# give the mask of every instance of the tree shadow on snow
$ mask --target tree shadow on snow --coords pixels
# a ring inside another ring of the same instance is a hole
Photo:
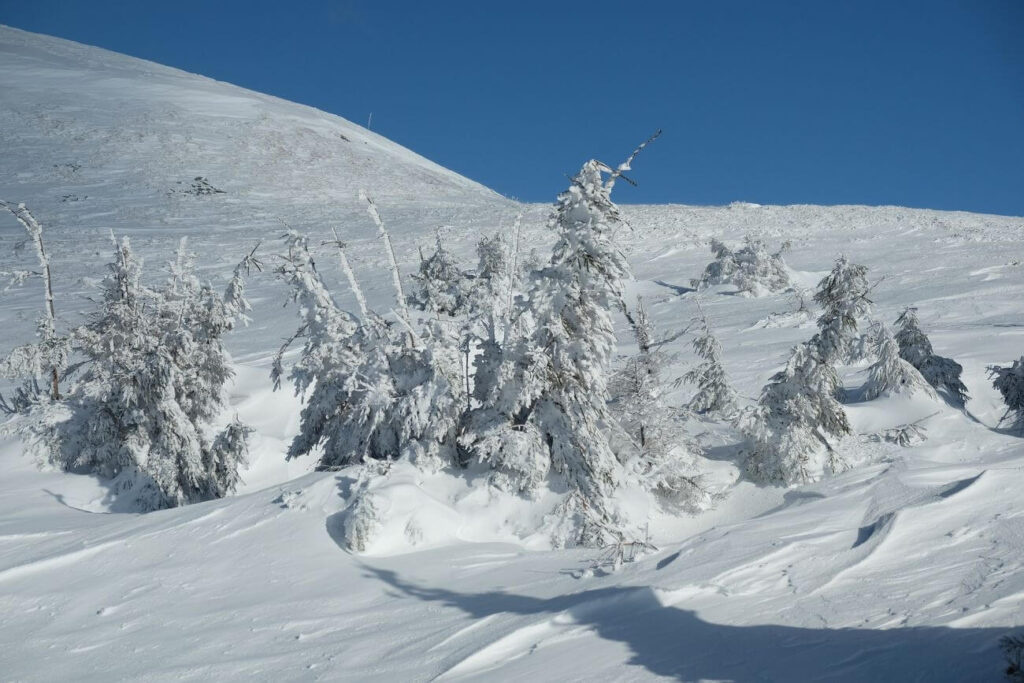
[[[672,284],[661,280],[653,280],[654,284],[664,287],[673,291],[676,295],[680,296],[697,291],[695,288],[679,285]]]
[[[66,494],[53,491],[44,487],[42,491],[53,498],[58,503],[68,508],[92,514],[142,514],[149,511],[132,494],[132,486],[137,484],[138,477],[133,478],[126,474],[112,479],[104,478],[87,471],[68,470],[67,472],[75,476],[86,477],[93,481],[103,490],[103,494],[95,500],[81,501],[70,500]]]
[[[716,624],[701,620],[694,612],[662,605],[649,587],[608,587],[547,599],[495,591],[474,594],[420,586],[405,581],[392,571],[366,566],[367,572],[408,596],[461,610],[476,620],[499,612],[548,619],[568,615],[578,624],[590,626],[600,638],[625,644],[631,651],[629,663],[653,674],[682,680],[777,681],[1000,681],[1003,661],[998,648],[998,639],[1008,631],[1003,628],[967,628],[921,627],[878,629],[819,629],[773,625],[739,626]],[[535,618],[522,626],[539,623]]]

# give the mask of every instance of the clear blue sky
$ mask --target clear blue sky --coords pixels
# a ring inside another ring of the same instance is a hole
[[[372,129],[506,195],[532,201],[549,201],[565,184],[565,177],[590,156],[615,163],[657,127],[665,133],[635,164],[640,187],[616,190],[619,202],[722,204],[739,199],[761,203],[888,204],[1024,215],[1024,0],[684,1],[591,0],[587,2],[327,0],[292,1],[0,0],[0,23],[112,49],[318,107],[364,125],[372,110]]]

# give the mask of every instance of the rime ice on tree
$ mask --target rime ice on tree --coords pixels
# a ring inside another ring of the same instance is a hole
[[[824,309],[817,322],[819,331],[812,341],[818,347],[824,362],[832,364],[840,362],[860,360],[857,348],[859,321],[871,313],[871,302],[867,297],[870,290],[866,275],[867,267],[850,263],[845,256],[841,256],[830,273],[819,284],[813,299]]]
[[[915,367],[932,387],[945,391],[955,404],[963,407],[968,397],[968,390],[961,380],[962,366],[952,359],[943,357],[934,353],[931,342],[920,328],[915,308],[906,308],[896,320],[898,327],[895,338],[899,346],[900,357]]]
[[[719,240],[711,239],[711,249],[716,259],[706,266],[702,277],[691,281],[692,286],[700,290],[712,285],[732,283],[736,285],[740,293],[751,296],[758,296],[764,292],[778,292],[786,289],[791,282],[782,256],[790,245],[787,241],[776,253],[769,252],[766,244],[762,241],[747,235],[743,247],[734,251]]]
[[[142,284],[140,264],[126,239],[115,245],[115,256],[101,285],[101,302],[87,324],[73,331],[69,341],[74,354],[84,360],[73,367],[70,387],[64,400],[30,405],[19,429],[39,455],[63,469],[92,472],[111,479],[114,490],[143,509],[158,509],[220,497],[233,490],[238,481],[238,468],[245,463],[249,428],[236,420],[210,442],[206,435],[209,425],[224,406],[224,388],[232,373],[221,337],[232,328],[247,304],[238,271],[223,296],[197,280],[183,240],[167,286],[154,290]],[[251,253],[242,263],[258,265]]]
[[[305,340],[300,356],[289,375],[298,394],[307,394],[301,414],[300,429],[289,448],[288,457],[293,458],[322,447],[318,468],[333,469],[370,460],[391,460],[404,457],[422,466],[433,467],[454,463],[454,439],[460,398],[457,379],[447,374],[437,356],[439,345],[430,343],[430,327],[420,333],[412,329],[408,318],[389,322],[368,309],[361,319],[339,308],[318,273],[305,236],[293,231],[285,236],[286,254],[277,274],[289,285],[302,322],[296,333],[286,342],[276,358],[272,375],[278,386],[284,373],[281,358],[284,351],[297,337]],[[350,268],[346,272],[358,302],[364,301]],[[396,293],[400,304],[405,301],[399,289]],[[340,242],[335,245],[345,256]],[[380,222],[378,231],[386,231]]]
[[[1020,359],[1013,361],[1012,365],[1006,367],[996,366],[989,366],[988,370],[993,380],[993,386],[998,390],[1007,406],[1006,414],[1003,420],[1012,420],[1015,429],[1024,432],[1024,355]]]
[[[919,371],[910,363],[901,357],[899,345],[887,326],[878,323],[875,330],[874,353],[878,360],[868,369],[868,380],[864,387],[863,396],[864,400],[872,400],[881,396],[896,395],[910,395],[918,391],[923,391],[934,397],[934,392]]]
[[[671,510],[698,511],[707,507],[710,498],[698,472],[691,451],[696,447],[687,440],[683,427],[681,411],[665,404],[665,392],[680,382],[666,382],[664,375],[673,358],[656,346],[653,326],[639,297],[636,308],[630,318],[638,349],[612,377],[609,384],[612,411],[626,437],[621,445],[613,440],[617,453],[647,489],[653,492],[662,506]]]
[[[25,229],[32,245],[40,268],[39,272],[21,271],[0,274],[10,279],[7,287],[20,284],[33,275],[42,278],[44,293],[44,312],[37,321],[38,342],[20,347],[10,354],[0,365],[0,376],[25,380],[25,385],[16,392],[14,399],[16,406],[25,407],[40,396],[36,378],[45,375],[50,385],[50,398],[57,401],[60,397],[59,376],[66,368],[70,351],[67,338],[59,336],[56,331],[56,318],[49,256],[44,246],[41,225],[24,204],[13,205],[0,200],[0,207],[10,212]]]
[[[750,443],[746,461],[746,469],[749,476],[756,481],[789,486],[814,480],[824,474],[843,470],[845,465],[830,441],[852,432],[845,413],[835,397],[839,384],[835,369],[826,362],[816,344],[808,342],[795,347],[785,368],[774,376],[764,388],[756,408],[743,418],[742,428]]]
[[[717,413],[727,417],[735,413],[737,406],[737,396],[730,384],[723,365],[721,355],[722,350],[721,345],[710,329],[706,315],[701,309],[700,323],[702,327],[693,342],[694,352],[703,360],[700,364],[685,374],[684,380],[697,386],[697,392],[689,403],[690,409],[700,413]]]
[[[622,282],[629,268],[611,238],[620,218],[609,196],[617,173],[604,180],[601,175],[608,168],[596,161],[587,162],[558,200],[549,225],[559,233],[549,264],[536,274],[526,299],[529,310],[521,313],[532,320],[531,332],[502,347],[500,369],[489,368],[501,381],[491,383],[482,405],[469,418],[463,442],[476,456],[496,469],[496,482],[513,490],[532,491],[552,474],[576,495],[567,514],[579,517],[578,536],[568,542],[598,542],[613,515],[609,505],[611,494],[621,483],[624,472],[609,443],[606,429],[613,419],[608,410],[608,371],[615,344],[612,311],[622,307]]]
[[[436,241],[436,250],[428,257],[421,258],[419,272],[412,277],[418,287],[407,298],[410,305],[432,313],[453,316],[460,314],[466,304],[468,285],[466,277],[459,267],[453,255],[443,245],[439,234]]]

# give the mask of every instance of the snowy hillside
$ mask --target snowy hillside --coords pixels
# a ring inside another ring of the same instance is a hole
[[[337,116],[159,65],[62,40],[0,26],[0,149],[0,199],[27,203],[49,230],[55,273],[91,254],[102,265],[110,230],[130,237],[144,256],[158,255],[149,268],[161,267],[177,239],[187,235],[206,266],[237,261],[234,253],[260,239],[276,239],[288,227],[317,231],[326,240],[333,225],[353,247],[356,259],[367,258],[369,267],[382,262],[377,250],[361,251],[360,242],[376,245],[373,228],[355,194],[363,186],[374,195],[398,236],[415,235],[420,242],[432,240],[433,231],[444,225],[463,225],[475,216],[486,215],[490,224],[513,219],[516,207],[499,195]],[[407,261],[413,260],[417,247],[412,238],[396,240]],[[13,220],[0,223],[0,235],[10,239],[21,234]],[[19,332],[31,331],[35,311]],[[0,256],[0,270],[9,267],[6,253]],[[6,320],[13,310],[9,302],[2,313]],[[67,277],[56,285],[68,288]]]
[[[844,404],[855,433],[841,443],[852,470],[817,483],[783,490],[738,480],[739,434],[720,420],[693,420],[688,426],[706,447],[702,467],[723,498],[701,515],[656,515],[649,532],[658,550],[616,570],[604,564],[601,550],[552,550],[529,517],[544,505],[471,485],[471,479],[397,465],[380,494],[392,507],[388,525],[364,555],[346,551],[340,523],[359,477],[351,471],[312,473],[309,459],[283,460],[299,419],[300,401],[287,390],[274,393],[268,375],[271,355],[298,323],[270,274],[253,279],[253,324],[227,339],[238,363],[230,400],[233,411],[255,428],[250,466],[238,496],[144,515],[112,507],[105,484],[94,477],[39,470],[14,438],[0,442],[0,680],[774,680],[999,681],[1003,664],[997,640],[1024,625],[1024,440],[998,424],[1004,410],[985,370],[1024,355],[1024,219],[884,207],[734,206],[624,206],[629,232],[619,235],[635,275],[628,294],[643,294],[657,329],[670,336],[691,324],[698,296],[689,286],[710,259],[709,239],[738,243],[748,234],[791,246],[785,257],[795,283],[813,287],[841,253],[868,267],[877,318],[889,323],[913,304],[938,353],[961,362],[970,398],[964,411],[924,394]],[[26,202],[45,226],[53,261],[59,319],[68,325],[93,293],[109,250],[107,232],[131,236],[154,279],[181,235],[198,251],[203,276],[224,282],[240,255],[260,239],[269,261],[287,224],[326,241],[337,227],[373,307],[389,310],[390,274],[357,190],[373,193],[408,274],[437,231],[469,265],[478,236],[507,229],[522,210],[526,242],[543,254],[553,238],[543,226],[548,206],[521,206],[338,117],[172,69],[55,39],[0,27],[0,199]],[[723,284],[698,297],[722,342],[725,367],[746,405],[815,327],[786,293],[749,299]],[[41,304],[37,281],[0,295],[0,353],[29,339]],[[32,266],[18,223],[0,215],[0,271]],[[925,429],[926,440],[906,448],[873,437],[915,420]],[[678,356],[670,374],[678,377],[696,362],[686,333],[665,345]],[[332,251],[324,248],[317,263],[343,301],[349,301]],[[866,382],[866,365],[842,367],[843,384],[854,391]],[[620,355],[636,351],[624,322],[619,320]],[[684,383],[669,398],[681,405],[694,391]],[[619,186],[614,198],[628,203],[629,187]],[[643,181],[642,156],[633,175]]]

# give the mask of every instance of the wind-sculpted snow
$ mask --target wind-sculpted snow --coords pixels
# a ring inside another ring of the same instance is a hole
[[[1006,409],[986,372],[989,365],[1009,366],[1024,350],[1024,219],[885,207],[734,206],[625,206],[619,238],[636,279],[626,283],[627,302],[641,294],[665,355],[679,354],[663,370],[667,384],[701,362],[690,350],[698,298],[721,346],[720,363],[741,408],[753,404],[795,346],[812,338],[819,309],[784,292],[744,298],[729,283],[694,292],[688,285],[706,266],[712,237],[738,249],[747,237],[790,246],[785,257],[790,282],[812,289],[841,255],[866,266],[875,318],[889,325],[912,305],[936,355],[958,362],[969,398],[964,408],[924,390],[842,405],[853,433],[837,442],[850,470],[788,490],[739,480],[740,435],[716,415],[693,418],[685,427],[703,446],[705,484],[720,496],[713,508],[694,516],[653,512],[649,538],[658,549],[616,569],[601,550],[551,550],[542,529],[557,496],[547,491],[534,500],[483,486],[484,473],[425,472],[399,463],[388,479],[366,481],[356,467],[312,474],[317,455],[284,459],[297,430],[302,397],[270,388],[269,363],[295,321],[271,275],[250,281],[253,325],[226,338],[237,360],[227,413],[252,426],[249,462],[236,496],[144,515],[121,511],[103,480],[38,469],[16,440],[0,440],[0,678],[7,680],[713,680],[984,681],[1001,677],[1000,636],[1024,628],[1024,441],[999,423]],[[439,226],[447,249],[468,268],[478,236],[509,228],[524,210],[522,241],[544,254],[555,238],[543,225],[549,206],[519,206],[337,117],[148,63],[10,29],[0,29],[0,199],[26,202],[41,221],[52,257],[58,326],[69,325],[102,276],[110,229],[131,239],[154,275],[184,234],[199,257],[200,274],[221,286],[257,239],[268,262],[287,223],[310,234],[318,269],[334,292],[347,291],[334,246],[317,247],[337,229],[371,308],[392,309],[390,269],[356,193],[361,185],[374,195],[406,277],[416,271],[418,246],[432,247]],[[1,352],[29,340],[44,299],[37,281],[0,294]],[[370,491],[375,506],[390,511],[361,555],[343,550],[357,492]],[[24,233],[12,218],[0,216],[0,271],[33,268],[32,256],[13,249]],[[842,388],[856,394],[869,380],[868,362],[837,367]],[[666,405],[683,406],[697,389],[685,383],[660,395]],[[629,325],[615,318],[620,357],[636,351]],[[909,424],[922,434],[904,446],[879,436]],[[629,201],[629,188],[619,184],[615,199]],[[342,293],[339,302],[355,311],[356,299]],[[643,182],[642,158],[632,176]]]

